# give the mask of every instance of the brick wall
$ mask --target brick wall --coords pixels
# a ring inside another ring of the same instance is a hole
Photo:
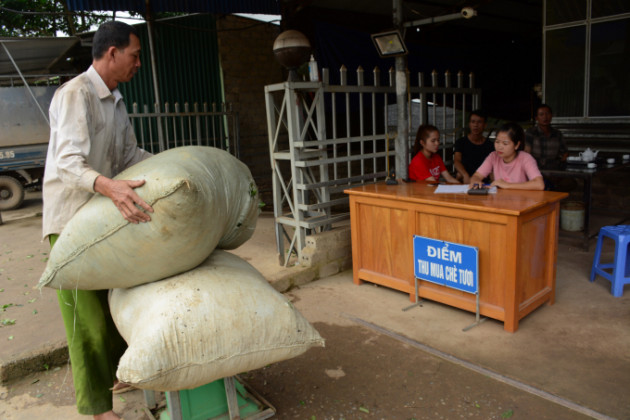
[[[264,86],[284,81],[283,70],[273,55],[273,42],[280,32],[279,26],[236,16],[217,17],[218,44],[224,83],[225,101],[233,105],[233,110],[239,113],[240,141],[240,158],[250,168],[259,189],[261,199],[267,204],[266,210],[272,210],[272,194],[271,171],[267,133]]]

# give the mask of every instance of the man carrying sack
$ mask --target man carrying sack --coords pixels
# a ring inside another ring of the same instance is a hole
[[[63,85],[56,91],[49,110],[51,131],[43,187],[43,237],[48,237],[52,246],[68,221],[97,192],[111,199],[125,219],[131,223],[143,223],[151,220],[149,213],[154,211],[133,189],[143,185],[145,181],[117,180],[111,179],[125,169],[152,155],[139,148],[122,97],[117,87],[119,83],[130,81],[140,66],[140,41],[135,28],[119,21],[103,23],[94,35],[92,51],[93,61],[89,69]],[[108,290],[58,290],[58,298],[65,326],[71,363],[78,412],[100,420],[121,419],[113,410],[112,389],[117,386],[115,374],[118,362],[126,347],[111,318],[107,301]]]

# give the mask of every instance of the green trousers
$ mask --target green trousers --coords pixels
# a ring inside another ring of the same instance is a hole
[[[117,330],[110,314],[108,302],[108,290],[57,290],[58,298],[65,327],[73,377],[78,413],[86,415],[94,415],[112,410],[113,402],[111,389],[116,378],[115,374],[119,360],[126,349],[126,343]],[[51,248],[59,235],[50,235]]]

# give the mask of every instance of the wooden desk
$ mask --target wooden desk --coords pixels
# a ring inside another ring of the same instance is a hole
[[[373,184],[345,190],[350,197],[351,228],[354,284],[360,284],[365,280],[409,293],[411,301],[415,301],[413,249],[413,234],[440,240],[477,247],[479,252],[479,276],[480,314],[503,322],[505,331],[514,332],[518,327],[518,321],[545,302],[553,304],[555,296],[555,283],[559,221],[559,201],[569,194],[555,192],[502,190],[487,196],[471,196],[464,194],[434,194],[435,187],[424,182],[397,185]],[[419,281],[419,296],[470,311],[475,312],[475,296],[470,294],[425,281]]]

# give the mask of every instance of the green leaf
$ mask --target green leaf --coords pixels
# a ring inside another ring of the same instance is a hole
[[[32,299],[31,299],[27,302],[30,303],[34,303],[37,299],[38,298],[34,298]]]
[[[258,191],[254,184],[255,183],[250,183],[250,190],[249,192],[251,197],[255,197],[257,195]]]
[[[35,311],[34,309],[32,313],[34,314],[38,314],[38,312],[35,308]]]
[[[370,412],[369,409],[363,406],[360,406],[359,409],[359,411],[366,413],[369,413]]]
[[[14,325],[16,321],[15,319],[7,319],[9,318],[0,320],[0,324],[7,326],[8,325]]]
[[[511,409],[501,414],[501,417],[504,418],[510,418],[512,417],[514,413]]]
[[[34,255],[30,254],[31,255],[27,255],[26,258],[27,259],[29,259],[34,257]]]
[[[40,398],[45,394],[39,393],[41,394],[37,394],[36,397],[36,398]]]
[[[14,336],[10,336],[6,339],[10,340],[13,340]]]
[[[121,396],[118,397],[121,402],[126,402],[126,399]]]

